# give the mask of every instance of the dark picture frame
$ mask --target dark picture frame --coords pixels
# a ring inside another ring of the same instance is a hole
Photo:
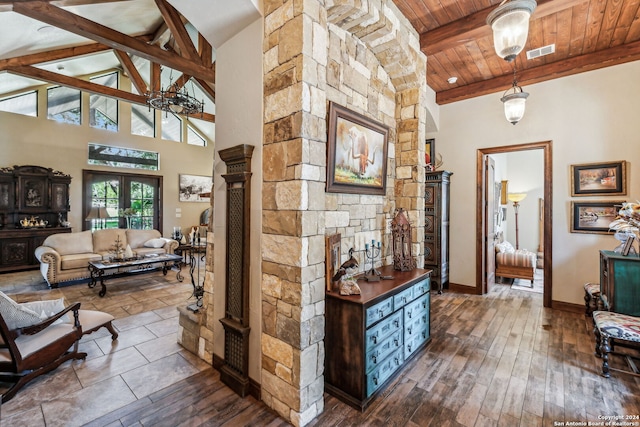
[[[614,195],[627,195],[626,174],[626,161],[615,161],[613,162],[581,164],[571,165],[571,180],[572,196],[591,196]]]
[[[624,202],[623,200],[610,201],[571,202],[571,233],[613,234],[615,232],[609,229],[609,225],[616,217],[620,208]]]
[[[435,171],[434,162],[436,154],[435,147],[435,139],[425,139],[425,162],[427,171]]]
[[[326,292],[332,292],[334,283],[333,278],[334,276],[340,268],[341,264],[341,233],[337,233],[327,236],[326,237],[326,255],[325,266],[326,270],[325,274],[326,286]]]
[[[386,186],[389,128],[383,124],[375,121],[330,101],[328,117],[327,181],[326,192],[378,195],[385,195]]]

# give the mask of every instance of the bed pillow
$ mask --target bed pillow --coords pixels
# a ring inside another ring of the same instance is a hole
[[[41,322],[39,314],[32,310],[19,304],[2,292],[0,292],[0,312],[8,328],[12,330],[34,325]]]
[[[148,240],[144,244],[144,246],[150,248],[161,248],[166,244],[166,240],[162,238],[156,238]]]

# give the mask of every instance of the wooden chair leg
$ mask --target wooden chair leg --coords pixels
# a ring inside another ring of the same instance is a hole
[[[111,334],[112,338],[112,340],[116,340],[118,338],[118,334],[116,330],[114,328],[112,324],[112,322],[108,322],[108,323],[104,325],[108,330]]]
[[[607,378],[610,378],[610,369],[608,361],[609,353],[611,350],[609,343],[609,337],[606,335],[604,335],[601,340],[600,351],[602,358],[603,363],[602,366],[602,375]]]

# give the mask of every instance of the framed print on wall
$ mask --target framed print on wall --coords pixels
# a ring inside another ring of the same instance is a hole
[[[609,224],[615,219],[620,208],[624,201],[619,200],[617,201],[605,201],[571,202],[571,232],[577,233],[614,234],[609,228]]]
[[[213,181],[212,177],[204,176],[180,174],[179,177],[179,202],[210,202],[210,198]]]
[[[614,162],[571,165],[572,196],[611,195],[627,195],[626,182],[626,161],[616,161]]]
[[[434,171],[434,164],[436,152],[435,151],[435,139],[426,139],[425,144],[425,162],[427,171]]]
[[[360,114],[332,102],[329,106],[327,180],[326,192],[350,193],[376,195],[384,195],[386,187],[387,161],[389,128]]]
[[[337,233],[326,237],[326,258],[325,262],[326,274],[325,281],[326,279],[326,291],[331,292],[333,288],[333,278],[340,268],[341,264],[341,233]]]

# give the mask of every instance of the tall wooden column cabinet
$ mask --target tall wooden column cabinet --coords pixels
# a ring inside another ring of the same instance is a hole
[[[443,288],[448,288],[449,278],[449,239],[450,217],[450,178],[453,173],[446,171],[436,171],[434,172],[426,172],[425,185],[425,233],[424,237],[425,255],[424,269],[432,270],[431,277],[432,286],[438,288],[438,293],[442,293]]]
[[[220,369],[222,381],[243,398],[249,391],[250,384],[248,373],[250,321],[249,301],[250,241],[251,159],[254,147],[250,145],[240,145],[219,151],[220,157],[227,167],[227,173],[222,175],[227,185],[226,239],[225,306],[225,316],[219,319],[223,326],[225,334],[224,364]]]

